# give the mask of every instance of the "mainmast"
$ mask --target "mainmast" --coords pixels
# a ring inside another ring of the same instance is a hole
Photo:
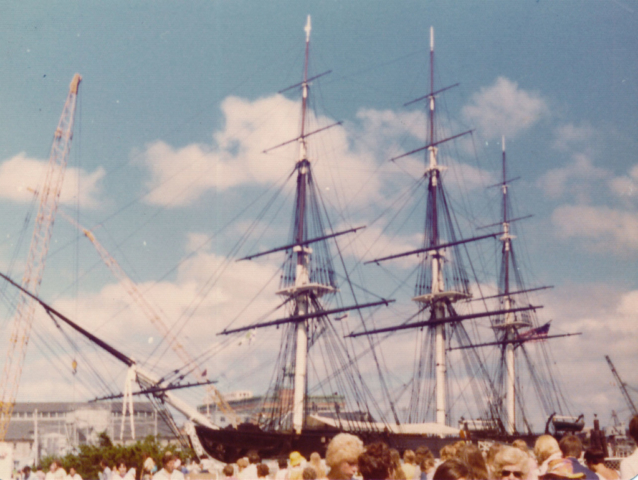
[[[437,199],[437,190],[439,186],[439,179],[442,168],[438,163],[434,124],[435,115],[434,76],[434,31],[432,26],[430,32],[430,87],[429,110],[429,146],[428,151],[429,165],[424,174],[429,177],[428,191],[429,205],[431,216],[430,230],[425,232],[426,238],[430,238],[430,247],[436,247],[439,243],[439,233]],[[435,327],[436,390],[436,423],[446,425],[446,399],[447,387],[445,341],[445,324],[440,324]],[[432,280],[431,293],[433,298],[445,292],[445,285],[442,270],[443,251],[437,249],[432,252],[431,257]],[[445,317],[444,304],[436,301],[433,305],[432,317],[435,321]],[[430,301],[426,295],[413,298],[415,302],[425,302]]]

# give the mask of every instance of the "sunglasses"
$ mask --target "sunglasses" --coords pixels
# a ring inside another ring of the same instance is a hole
[[[502,469],[502,476],[503,478],[508,477],[513,474],[516,478],[520,479],[523,477],[523,473],[519,471],[513,471],[506,469]]]

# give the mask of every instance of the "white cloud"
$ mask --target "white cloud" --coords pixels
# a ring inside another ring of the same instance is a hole
[[[624,199],[634,199],[638,197],[638,165],[634,165],[629,171],[628,175],[612,178],[609,182],[609,187],[612,193],[617,197]]]
[[[638,250],[638,214],[634,212],[616,210],[602,206],[574,205],[564,205],[555,209],[552,215],[552,222],[556,228],[556,235],[563,239],[582,238],[589,241],[591,247],[603,249],[604,252],[634,252]]]
[[[150,192],[146,197],[146,202],[170,206],[183,206],[191,204],[204,193],[211,190],[221,191],[242,185],[270,184],[286,177],[292,170],[298,157],[299,145],[295,142],[264,154],[264,150],[295,138],[299,128],[299,103],[279,95],[251,101],[229,96],[221,105],[226,125],[214,134],[212,145],[194,144],[177,149],[161,141],[148,145],[142,161],[152,174],[147,184]],[[350,134],[346,127],[336,126],[318,136],[308,138],[309,158],[315,165],[315,176],[322,187],[332,186],[336,183],[348,183],[348,189],[338,189],[344,192],[345,201],[360,204],[369,201],[380,189],[380,177],[375,172],[375,158],[381,153],[370,148],[364,149]],[[325,117],[317,118],[309,114],[307,131],[313,131],[335,122]],[[373,116],[369,113],[362,113],[369,125],[390,129],[391,119],[371,120]],[[325,151],[319,152],[326,144],[330,145]]]
[[[489,139],[494,139],[504,135],[508,138],[514,137],[521,132],[531,127],[543,117],[549,114],[549,109],[545,100],[537,92],[530,92],[519,88],[518,84],[504,77],[499,77],[492,86],[484,87],[472,96],[472,103],[463,107],[462,114],[467,121],[477,126],[483,136]]]
[[[553,169],[548,171],[537,181],[537,185],[551,198],[559,198],[565,196],[576,199],[582,203],[586,203],[591,200],[592,194],[596,195],[595,187],[596,183],[607,179],[612,175],[607,170],[594,166],[593,162],[587,155],[580,153],[575,153],[571,163],[564,167]]]
[[[607,284],[573,284],[563,286],[550,294],[550,301],[546,302],[545,317],[554,319],[550,334],[579,333],[583,335],[561,338],[551,341],[552,349],[564,382],[563,391],[577,409],[577,413],[585,412],[589,423],[594,413],[598,413],[604,425],[608,420],[607,414],[613,409],[620,410],[625,409],[618,387],[614,381],[604,356],[609,355],[627,383],[638,384],[638,376],[633,366],[635,362],[635,346],[638,341],[638,333],[635,328],[638,318],[638,291],[621,291]],[[582,382],[582,374],[587,371],[587,382]],[[602,395],[602,398],[594,399],[594,395]]]
[[[24,152],[4,161],[0,166],[0,197],[15,202],[26,203],[31,201],[33,197],[33,192],[41,188],[44,180],[48,162],[27,157]],[[104,168],[100,167],[91,173],[72,167],[66,167],[63,186],[60,197],[60,204],[75,205],[78,195],[78,182],[81,188],[79,202],[83,208],[97,208],[102,201],[102,187],[101,182],[105,174]]]
[[[595,129],[589,125],[580,125],[578,126],[570,123],[558,127],[555,132],[555,137],[553,147],[559,150],[564,151],[578,150],[582,151],[590,145],[597,136],[597,133]]]

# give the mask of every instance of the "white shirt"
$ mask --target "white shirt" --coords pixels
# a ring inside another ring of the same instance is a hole
[[[153,480],[184,480],[184,476],[182,472],[175,468],[170,475],[164,468],[163,468],[153,475]]]
[[[620,474],[621,480],[630,480],[637,476],[638,476],[638,447],[631,456],[629,456],[622,460],[620,464]]]

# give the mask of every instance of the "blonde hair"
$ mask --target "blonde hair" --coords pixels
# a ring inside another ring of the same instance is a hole
[[[506,446],[496,454],[494,461],[494,467],[493,478],[502,478],[502,469],[507,466],[518,466],[522,472],[525,478],[529,472],[529,467],[528,456],[518,448],[509,446]]]
[[[337,467],[344,461],[357,462],[359,456],[364,450],[363,442],[357,437],[351,434],[344,433],[340,433],[331,440],[327,448],[325,460],[327,465],[332,469]]]
[[[409,450],[405,450],[403,455],[403,459],[405,463],[414,464],[415,462],[416,456],[414,451],[407,449]]]
[[[529,449],[526,442],[521,439],[517,439],[512,442],[512,446],[519,449],[525,453],[527,454],[529,453]]]
[[[316,478],[323,478],[327,475],[321,463],[321,457],[319,453],[313,452],[310,456],[310,465],[316,473]]]
[[[561,452],[559,445],[556,439],[550,435],[541,435],[536,441],[534,449],[534,454],[536,458],[538,463],[541,464],[548,458],[553,454]]]
[[[236,463],[239,468],[239,469],[243,469],[247,467],[248,467],[249,463],[248,459],[245,457],[241,457],[243,458],[238,459]]]
[[[455,445],[448,444],[441,448],[439,454],[440,452],[440,457],[442,462],[455,457],[457,452]]]

